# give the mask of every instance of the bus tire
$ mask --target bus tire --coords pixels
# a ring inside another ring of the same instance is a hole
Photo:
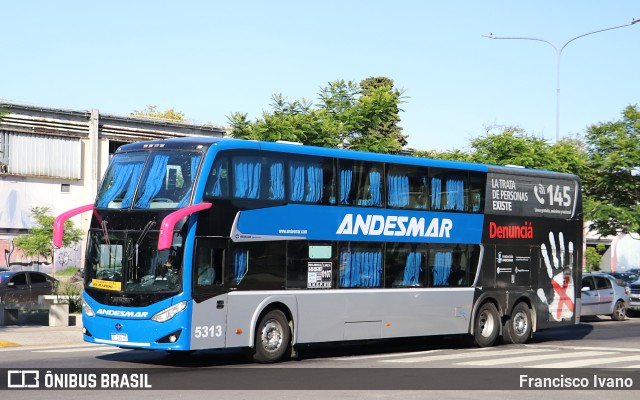
[[[527,304],[523,302],[519,302],[514,308],[509,319],[505,323],[503,331],[503,342],[510,344],[523,344],[527,342],[531,336],[532,328],[531,311]]]
[[[482,305],[476,314],[474,330],[474,343],[479,347],[489,347],[493,345],[498,337],[500,324],[500,319],[498,311],[496,307],[493,303],[487,302]]]
[[[255,339],[255,343],[252,356],[253,360],[260,363],[270,363],[278,361],[283,358],[289,348],[291,335],[287,318],[282,311],[275,309],[266,313],[260,320],[256,327]]]

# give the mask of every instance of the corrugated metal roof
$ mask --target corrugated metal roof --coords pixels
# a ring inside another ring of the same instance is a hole
[[[10,132],[7,136],[9,152],[8,156],[9,166],[8,173],[14,175],[24,175],[54,177],[73,179],[81,179],[81,150],[79,138]]]

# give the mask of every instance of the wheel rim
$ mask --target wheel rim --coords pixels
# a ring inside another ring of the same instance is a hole
[[[625,316],[625,309],[623,304],[619,302],[616,306],[616,310],[615,311],[619,319],[623,319]]]
[[[496,322],[493,315],[489,311],[485,311],[480,314],[480,332],[483,337],[490,337],[494,331]]]
[[[523,336],[528,331],[528,327],[529,323],[527,316],[522,312],[518,312],[513,318],[513,329],[517,336]]]
[[[261,335],[260,335],[262,347],[269,352],[273,352],[278,350],[282,344],[283,340],[283,327],[277,320],[271,319],[266,322],[263,326],[261,330]]]

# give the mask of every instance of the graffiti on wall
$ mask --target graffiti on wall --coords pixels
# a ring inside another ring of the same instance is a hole
[[[56,262],[52,265],[51,261],[26,256],[20,249],[14,246],[13,240],[7,239],[0,239],[0,254],[2,254],[2,258],[0,262],[0,267],[5,267],[14,270],[35,270],[51,274],[55,271],[59,271],[73,266],[81,268],[81,257],[79,244],[66,248],[56,249],[54,258]]]

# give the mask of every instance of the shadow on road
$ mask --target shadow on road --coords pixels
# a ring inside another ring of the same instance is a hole
[[[447,349],[451,350],[468,348],[473,347],[472,341],[468,335],[458,335],[456,336],[439,336],[412,338],[389,339],[351,342],[336,342],[308,345],[301,345],[297,347],[298,357],[293,361],[305,359],[321,359],[337,357],[365,356],[370,355],[391,355],[395,353],[416,352]],[[243,349],[224,349],[220,350],[202,350],[194,352],[176,353],[170,353],[159,351],[134,350],[110,354],[97,357],[102,360],[137,364],[180,367],[190,368],[241,365],[246,364],[255,364],[246,357]]]
[[[297,346],[298,356],[292,363],[298,360],[319,360],[338,357],[388,355],[435,350],[452,350],[474,348],[470,335],[458,335],[456,336],[440,336],[377,340],[354,342],[337,342]],[[165,367],[192,368],[254,365],[246,356],[242,349],[222,349],[220,350],[204,350],[181,353],[169,353],[161,351],[132,350],[99,356],[101,360],[137,365]],[[640,324],[633,320],[613,321],[607,317],[585,317],[579,325],[547,329],[534,333],[529,343],[551,343],[578,345],[584,340],[591,342],[607,341],[613,338],[621,339],[640,336]]]
[[[580,340],[586,338],[594,331],[593,325],[587,323],[583,323],[573,326],[547,329],[534,333],[530,343],[542,343],[552,341],[561,341]]]

